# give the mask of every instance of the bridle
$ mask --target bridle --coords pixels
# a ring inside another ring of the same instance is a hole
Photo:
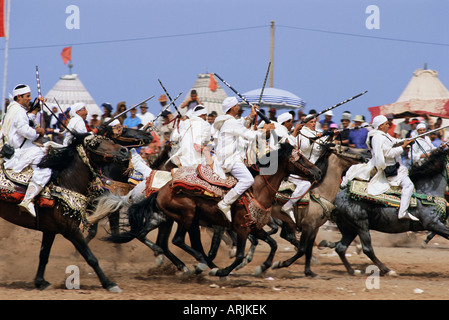
[[[119,160],[117,156],[112,153],[99,151],[95,149],[104,141],[108,141],[112,143],[115,143],[110,139],[109,138],[99,135],[90,135],[85,138],[83,142],[83,146],[86,150],[103,158],[106,161],[121,162],[124,160]]]

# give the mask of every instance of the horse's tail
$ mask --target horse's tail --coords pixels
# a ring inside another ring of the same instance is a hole
[[[154,210],[154,206],[156,202],[157,193],[152,194],[152,195],[138,203],[131,205],[128,210],[128,219],[130,230],[114,235],[104,238],[104,240],[109,241],[115,243],[125,243],[129,242],[135,238],[139,238],[146,235],[146,227],[150,219],[151,215]]]
[[[129,200],[129,195],[121,196],[110,193],[105,194],[99,197],[95,200],[93,213],[87,217],[88,224],[94,224],[113,213],[119,210],[126,212],[130,205]]]

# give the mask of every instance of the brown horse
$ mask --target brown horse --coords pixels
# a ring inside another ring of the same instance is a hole
[[[37,207],[37,218],[20,211],[16,203],[0,200],[0,216],[11,223],[27,228],[42,231],[43,235],[40,253],[38,270],[34,280],[35,287],[41,289],[48,288],[51,284],[44,279],[45,269],[56,234],[60,234],[70,241],[96,273],[103,287],[111,292],[121,292],[121,290],[115,283],[108,279],[101,269],[97,259],[90,250],[79,227],[80,220],[73,217],[64,209],[65,205],[57,200],[53,207]],[[51,182],[56,186],[83,195],[87,195],[91,184],[96,173],[95,169],[102,163],[114,161],[119,162],[128,162],[129,156],[127,149],[103,137],[83,134],[75,136],[71,144],[63,148],[51,150],[48,155],[44,157],[39,166],[51,168],[53,173]]]
[[[323,180],[311,188],[310,193],[314,195],[305,208],[297,210],[296,226],[289,216],[280,212],[279,208],[272,210],[272,217],[280,223],[283,229],[280,236],[292,243],[297,249],[296,254],[289,259],[281,262],[274,262],[272,269],[280,268],[289,266],[305,254],[306,258],[305,265],[305,275],[313,277],[317,275],[311,271],[311,262],[313,246],[319,229],[329,218],[330,212],[337,194],[341,190],[339,188],[342,175],[351,165],[364,162],[371,156],[367,150],[344,147],[333,148],[328,145],[322,145],[323,150],[320,158],[316,164],[323,171]],[[296,239],[296,229],[300,229],[301,233],[299,243]]]
[[[132,206],[128,212],[131,230],[123,234],[119,242],[128,242],[134,238],[143,239],[149,231],[148,226],[153,218],[155,210],[163,212],[169,219],[160,225],[157,245],[164,249],[164,254],[182,270],[186,266],[168,250],[168,237],[173,221],[177,221],[179,227],[173,242],[191,254],[199,261],[200,265],[206,264],[210,267],[216,267],[206,256],[202,247],[199,228],[200,222],[204,225],[221,225],[233,229],[237,236],[237,252],[234,262],[226,268],[212,270],[210,275],[225,276],[241,263],[244,257],[245,245],[249,234],[253,234],[260,239],[268,242],[271,247],[270,253],[263,265],[263,269],[270,268],[274,254],[277,248],[275,240],[271,241],[261,225],[253,224],[248,224],[246,207],[240,203],[235,203],[232,207],[232,224],[217,210],[217,200],[212,198],[189,194],[188,191],[174,193],[169,182],[159,190],[159,191],[140,203]],[[270,208],[282,180],[290,174],[296,174],[308,180],[315,181],[320,179],[320,170],[297,151],[292,154],[293,148],[290,144],[281,144],[276,156],[271,157],[277,162],[277,171],[273,174],[264,174],[264,167],[256,177],[251,189],[254,199],[264,208]],[[184,242],[185,232],[189,232],[192,247],[188,247]],[[199,266],[199,270],[205,269]]]

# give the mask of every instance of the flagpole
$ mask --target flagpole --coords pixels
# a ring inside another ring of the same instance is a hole
[[[10,25],[10,21],[11,1],[7,0],[7,11],[7,15],[5,33],[5,50],[4,69],[3,90],[2,94],[1,109],[1,116],[2,120],[5,114],[5,101],[6,97],[7,77],[8,55],[9,43]]]

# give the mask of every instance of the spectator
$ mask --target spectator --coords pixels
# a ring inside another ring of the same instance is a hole
[[[439,137],[438,132],[433,132],[429,134],[429,137],[432,144],[436,147],[440,147],[443,142],[442,141]]]
[[[203,105],[198,97],[197,91],[193,89],[194,90],[191,90],[189,99],[182,103],[180,107],[181,108],[187,108],[187,111],[192,110],[198,105]]]
[[[327,124],[327,127],[329,127],[329,125],[334,123],[334,121],[332,121],[332,118],[334,115],[332,111],[333,110],[330,110],[324,113],[324,119],[319,121],[319,122],[322,128],[324,124]],[[324,131],[326,131],[323,128],[321,129]]]
[[[214,123],[215,119],[217,116],[218,115],[217,112],[213,111],[212,112],[208,114],[207,122],[208,120],[209,124],[213,125],[212,124]]]
[[[400,122],[396,127],[394,132],[395,136],[393,137],[400,139],[402,139],[406,138],[407,133],[410,131],[410,126],[409,121],[410,123],[410,116],[406,116],[404,119],[404,121]]]
[[[416,128],[419,123],[420,125],[420,121],[417,119],[413,119],[409,122],[410,128],[410,129],[408,133],[406,134],[406,138],[412,138],[417,135],[417,133]]]
[[[390,126],[387,133],[392,137],[395,137],[395,130],[396,126],[393,122],[394,118],[394,115],[392,114],[387,114],[386,117],[388,119],[389,125]]]
[[[365,128],[357,128],[359,127],[363,124],[364,120],[363,116],[361,115],[356,115],[354,118],[354,126],[355,128],[351,130],[350,131],[348,138],[348,145],[351,147],[363,149],[367,149],[366,141],[368,133],[368,130]]]
[[[93,129],[94,129],[100,126],[101,125],[101,121],[102,120],[98,119],[98,114],[92,114],[92,117],[90,121],[89,126]]]
[[[155,117],[154,116],[153,114],[147,111],[148,109],[148,107],[146,103],[144,103],[140,106],[141,112],[138,114],[137,115],[141,120],[142,125],[145,125],[153,121]]]
[[[269,109],[269,117],[268,115],[269,120],[273,121],[277,121],[276,114],[276,108],[273,108],[273,107]]]
[[[124,101],[117,103],[117,110],[113,115],[113,117],[117,116],[117,115],[126,110],[126,103]],[[124,124],[124,121],[127,117],[126,113],[117,118],[121,124]]]
[[[102,104],[103,110],[103,114],[101,117],[101,124],[102,124],[108,121],[112,118],[112,112],[113,108],[111,104],[109,103],[104,103]]]
[[[137,116],[137,110],[138,109],[134,108],[129,111],[130,113],[130,117],[125,118],[124,121],[123,126],[129,128],[134,129],[138,129],[142,122],[140,118],[138,117]]]
[[[337,137],[335,142],[340,144],[344,146],[349,146],[349,138],[350,130],[342,130]],[[351,114],[346,112],[344,112],[341,118],[340,129],[349,129],[350,127],[350,120]]]

